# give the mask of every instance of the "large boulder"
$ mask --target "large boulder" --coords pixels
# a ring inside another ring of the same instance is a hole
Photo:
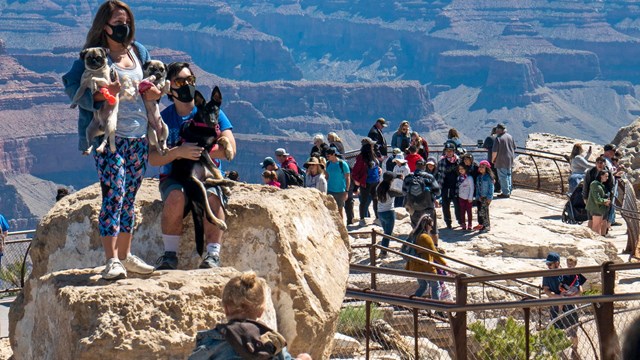
[[[30,281],[29,301],[22,318],[12,330],[12,343],[15,359],[139,359],[159,358],[166,359],[185,359],[195,347],[195,334],[199,329],[210,328],[226,318],[220,301],[224,286],[231,278],[241,273],[232,268],[201,270],[160,272],[144,277],[133,277],[115,282],[103,281],[95,269],[67,270],[51,273]],[[275,328],[275,313],[272,304],[269,300],[264,321]]]
[[[293,353],[306,351],[318,359],[328,357],[338,315],[345,291],[348,273],[350,252],[347,232],[338,213],[335,200],[312,189],[294,189],[282,190],[272,187],[242,184],[235,187],[228,208],[227,224],[230,229],[224,234],[220,265],[233,267],[239,271],[253,270],[266,279],[271,289],[279,330],[286,338]],[[97,225],[97,219],[101,203],[100,187],[94,185],[62,199],[41,221],[33,241],[31,255],[34,263],[32,274],[23,294],[12,305],[10,321],[12,343],[15,343],[15,327],[26,316],[25,310],[34,300],[32,294],[42,276],[57,271],[76,268],[92,268],[105,262]],[[157,180],[145,179],[136,199],[136,223],[131,251],[152,264],[163,251],[160,224],[162,205],[159,197]],[[195,269],[200,260],[195,251],[192,220],[187,220],[178,255],[180,269]]]
[[[622,152],[621,165],[622,163],[625,167],[626,176],[633,185],[636,194],[640,194],[640,117],[637,120],[625,127],[620,128],[612,142],[618,146],[618,150]]]

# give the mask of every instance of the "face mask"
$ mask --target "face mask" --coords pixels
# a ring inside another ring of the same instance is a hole
[[[112,30],[112,34],[110,36],[107,32],[107,34],[111,39],[118,43],[124,43],[128,37],[130,32],[130,29],[128,24],[113,25],[107,24]]]
[[[171,89],[177,93],[178,94],[174,98],[184,103],[188,103],[194,100],[195,92],[195,86],[190,84],[187,84],[180,87],[177,89]]]

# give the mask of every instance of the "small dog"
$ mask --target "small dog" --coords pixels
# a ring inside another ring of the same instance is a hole
[[[144,101],[148,122],[148,130],[147,134],[150,146],[156,146],[157,152],[164,156],[168,150],[166,143],[169,131],[168,127],[161,117],[159,109],[159,105],[157,101],[148,101]],[[139,90],[141,94],[153,85],[160,90],[163,95],[169,93],[170,83],[166,78],[167,73],[165,64],[162,61],[152,60],[147,62],[143,65],[144,79],[139,85]]]
[[[109,68],[107,61],[107,53],[105,49],[98,47],[84,49],[80,53],[80,58],[85,62],[85,70],[82,75],[80,85],[72,101],[71,108],[77,107],[78,102],[88,88],[92,94],[118,80],[116,72]],[[91,145],[82,153],[88,155],[93,148],[92,144],[94,137],[107,133],[96,152],[103,153],[107,142],[109,140],[111,152],[115,152],[115,136],[118,107],[118,94],[114,96],[114,103],[105,102],[101,109],[94,111],[94,116],[86,131],[87,142]]]
[[[182,141],[196,144],[205,149],[202,153],[199,160],[179,159],[172,163],[171,172],[169,176],[176,180],[183,185],[185,193],[188,199],[188,207],[192,214],[194,223],[196,248],[201,256],[204,248],[204,218],[221,229],[227,230],[226,223],[213,214],[208,201],[205,185],[216,186],[233,186],[236,182],[224,178],[219,169],[212,160],[209,153],[216,144],[224,149],[225,156],[228,160],[232,160],[235,154],[228,138],[219,135],[218,117],[223,97],[217,85],[212,92],[211,99],[208,103],[200,92],[196,91],[194,101],[198,110],[193,120],[184,124],[179,132]]]

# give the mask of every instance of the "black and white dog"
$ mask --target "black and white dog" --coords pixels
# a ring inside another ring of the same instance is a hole
[[[218,122],[219,112],[222,101],[222,95],[217,85],[212,92],[211,99],[208,103],[200,92],[196,90],[194,100],[197,110],[193,120],[186,122],[180,130],[180,137],[182,142],[194,143],[205,149],[197,161],[186,159],[178,159],[172,162],[171,171],[169,176],[177,181],[183,186],[188,203],[187,208],[192,214],[195,231],[196,249],[201,256],[204,249],[204,219],[224,230],[228,229],[226,223],[214,215],[209,204],[205,185],[216,186],[233,186],[235,182],[224,178],[220,171],[211,158],[209,154],[215,144],[224,149],[226,159],[231,161],[236,154],[227,137],[220,136]]]

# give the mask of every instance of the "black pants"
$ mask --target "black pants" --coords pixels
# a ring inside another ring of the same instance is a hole
[[[374,201],[373,202],[374,213],[377,219],[377,194],[376,196],[377,183],[368,183],[365,188],[361,186],[359,190],[360,192],[359,201],[360,199],[359,209],[360,219],[363,219],[370,216],[368,210],[370,201]]]
[[[349,224],[353,223],[354,215],[354,202],[353,193],[355,186],[352,181],[349,189],[348,190],[348,197],[346,201],[345,202],[345,212],[347,223],[348,224]]]
[[[494,190],[495,193],[497,193],[501,192],[501,186],[499,181],[497,167],[496,169],[495,164],[491,163],[491,170],[493,173],[495,177]]]
[[[459,205],[456,194],[456,188],[442,188],[442,206],[444,221],[448,227],[452,222],[450,208],[452,202],[454,206],[454,211],[455,217],[458,223],[461,223],[460,216],[460,212]]]

